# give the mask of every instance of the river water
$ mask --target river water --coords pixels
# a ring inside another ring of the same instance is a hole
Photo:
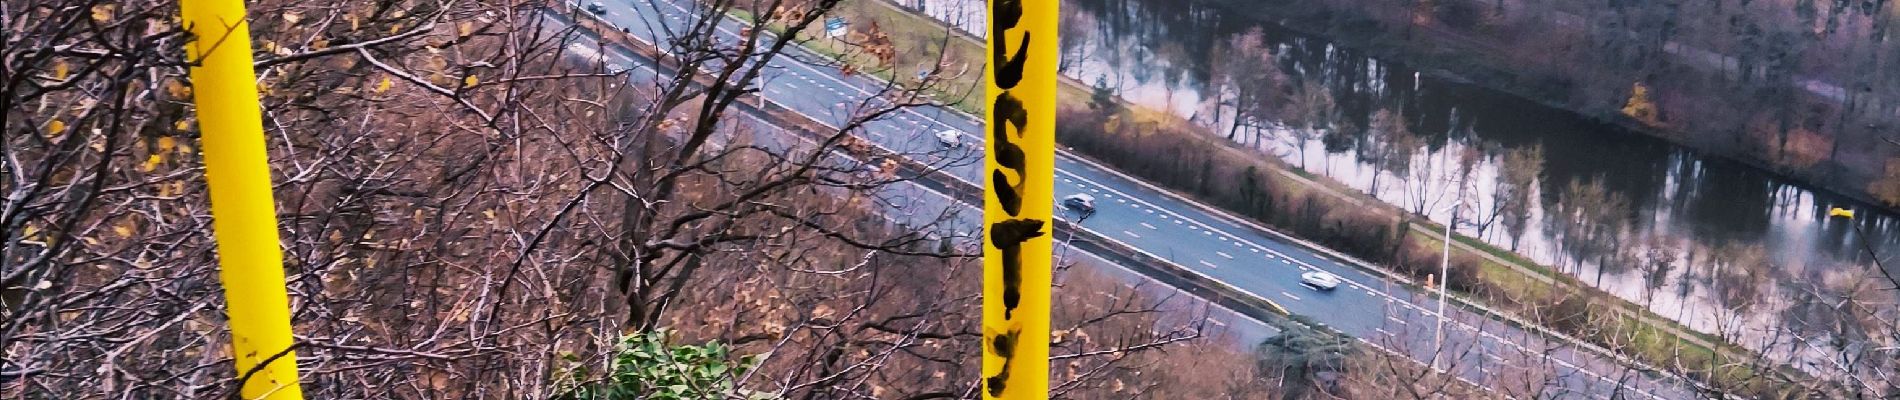
[[[1364,127],[1379,108],[1399,108],[1422,145],[1404,176],[1383,171],[1375,197],[1406,209],[1418,209],[1440,223],[1450,218],[1459,156],[1469,149],[1480,154],[1465,181],[1468,194],[1456,229],[1550,266],[1703,331],[1765,337],[1793,308],[1792,299],[1816,285],[1838,285],[1873,268],[1862,239],[1883,255],[1900,254],[1900,219],[1873,206],[1804,185],[1740,163],[1703,155],[1681,146],[1519,98],[1370,57],[1332,43],[1198,2],[1171,0],[1065,0],[1063,36],[1065,74],[1085,82],[1104,81],[1126,100],[1177,114],[1224,136],[1232,127],[1233,107],[1215,99],[1231,99],[1235,89],[1215,80],[1210,71],[1228,55],[1217,45],[1256,30],[1291,86],[1308,79],[1323,83],[1337,100],[1340,119]],[[1599,178],[1608,192],[1627,200],[1627,221],[1614,248],[1637,249],[1660,238],[1674,243],[1677,268],[1651,277],[1633,268],[1598,269],[1604,246],[1587,244],[1553,214],[1572,180],[1584,182]],[[1313,140],[1301,147],[1290,141],[1283,126],[1239,130],[1236,141],[1352,187],[1370,193],[1380,172],[1366,156],[1381,143],[1359,129],[1331,141]],[[1504,153],[1541,145],[1545,159],[1524,233],[1515,240],[1490,217]],[[897,0],[972,32],[983,33],[981,0]],[[1714,248],[1759,245],[1768,267],[1725,282],[1710,277],[1725,275],[1709,260]],[[1750,285],[1756,294],[1739,300],[1721,285]],[[1826,218],[1833,206],[1857,210],[1856,220]],[[1746,302],[1746,312],[1723,311]]]

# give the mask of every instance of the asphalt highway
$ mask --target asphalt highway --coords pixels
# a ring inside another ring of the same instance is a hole
[[[1351,335],[1367,344],[1452,371],[1458,378],[1486,387],[1542,387],[1541,398],[1695,398],[1691,390],[1677,378],[1634,371],[1582,344],[1525,329],[1457,302],[1446,307],[1442,342],[1438,340],[1436,298],[1426,291],[1399,283],[1365,263],[1312,244],[1293,239],[1066,152],[1058,152],[1056,194],[1087,193],[1094,197],[1099,211],[1078,223],[1081,227],[1129,248],[1173,263]],[[773,61],[763,81],[763,98],[823,123],[839,126],[865,111],[889,106],[879,95],[889,84],[861,74],[848,76],[826,63],[824,57],[797,47]],[[943,174],[980,186],[982,119],[945,107],[911,107],[867,123],[858,134],[879,146],[942,168]],[[649,43],[668,43],[661,39],[681,30],[702,13],[691,0],[605,0],[606,13],[593,16]],[[915,208],[939,207],[965,216],[945,229],[975,231],[974,209],[922,188],[898,188],[917,201],[905,215],[932,215]],[[1337,290],[1321,291],[1301,285],[1299,275],[1308,271],[1324,271],[1339,276],[1344,282]],[[720,37],[732,44],[743,25],[737,19],[721,18]],[[958,132],[960,146],[945,146],[935,135],[946,130]],[[630,70],[633,83],[653,81],[651,68]]]

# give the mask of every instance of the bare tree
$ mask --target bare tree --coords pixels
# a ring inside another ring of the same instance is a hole
[[[303,3],[266,1],[249,4],[283,238],[304,391],[320,398],[542,398],[563,390],[561,376],[589,383],[623,331],[690,327],[684,338],[718,338],[768,356],[752,375],[731,377],[738,386],[788,396],[868,395],[899,386],[919,396],[959,397],[977,381],[959,366],[974,356],[975,290],[956,277],[972,275],[952,207],[904,207],[924,193],[908,183],[973,155],[881,153],[858,138],[868,122],[932,101],[921,94],[934,84],[884,85],[860,98],[844,123],[831,126],[787,115],[760,114],[746,101],[772,67],[836,1],[691,2],[678,26],[654,27],[668,56],[652,64],[628,34],[578,11],[537,2],[469,1]],[[10,398],[218,397],[231,395],[245,374],[233,374],[198,153],[184,46],[194,39],[174,23],[175,1],[42,0],[6,3],[4,65],[6,134],[0,142],[0,225],[4,312],[0,391]],[[1121,321],[1169,333],[1075,348],[1078,362],[1197,339],[1200,325]],[[775,29],[724,31],[715,22],[743,7]],[[657,12],[676,3],[638,2],[633,12]],[[942,272],[937,281],[911,279],[919,269]],[[1156,309],[1156,303],[1130,302],[1119,311]]]
[[[1409,124],[1398,109],[1381,109],[1372,116],[1371,128],[1375,137],[1370,155],[1374,163],[1375,174],[1371,190],[1375,197],[1379,192],[1379,180],[1384,173],[1390,173],[1402,178],[1408,175],[1412,159],[1423,146],[1422,141],[1410,131]]]
[[[1338,119],[1338,112],[1331,91],[1317,80],[1309,78],[1304,81],[1288,105],[1291,116],[1292,127],[1282,139],[1300,155],[1300,169],[1306,169],[1306,149],[1309,142],[1319,137],[1322,131],[1333,129]]]
[[[1525,231],[1528,227],[1536,186],[1543,173],[1544,156],[1541,144],[1528,147],[1511,149],[1504,157],[1504,163],[1499,174],[1495,194],[1498,198],[1495,204],[1500,208],[1497,214],[1501,216],[1505,229],[1512,239],[1511,249],[1515,252]]]

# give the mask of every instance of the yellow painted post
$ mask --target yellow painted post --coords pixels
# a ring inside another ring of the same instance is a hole
[[[243,0],[180,0],[182,18],[196,39],[188,45],[189,58],[200,63],[190,69],[202,141],[213,219],[213,229],[218,245],[221,278],[225,291],[237,377],[247,376],[239,393],[246,399],[296,400],[302,398],[295,355],[288,351],[293,342],[269,167],[262,127],[248,25]],[[260,364],[277,357],[260,368]]]
[[[1046,399],[1048,390],[1048,356],[1052,246],[1049,230],[1053,209],[1054,113],[1056,89],[1058,0],[989,0],[988,27],[987,97],[993,100],[988,110],[986,149],[984,270],[983,365],[985,399]]]

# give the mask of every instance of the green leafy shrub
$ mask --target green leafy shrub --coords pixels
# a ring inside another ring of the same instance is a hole
[[[617,345],[602,375],[583,381],[595,375],[584,366],[575,367],[564,379],[563,392],[554,398],[562,400],[632,400],[774,399],[771,395],[738,388],[734,384],[735,378],[757,367],[758,359],[751,355],[732,358],[729,347],[718,342],[711,342],[698,346],[669,344],[669,331],[660,330],[626,335]]]

